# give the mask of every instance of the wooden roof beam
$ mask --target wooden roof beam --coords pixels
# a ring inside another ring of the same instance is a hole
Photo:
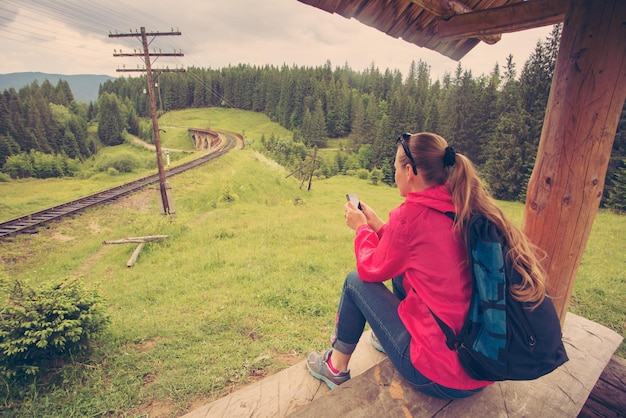
[[[411,1],[434,15],[445,18],[449,18],[455,15],[473,12],[473,9],[458,0],[411,0]]]
[[[470,13],[458,14],[438,21],[435,28],[435,34],[443,40],[448,39],[455,39],[478,38],[482,40],[487,36],[520,31],[545,26],[557,24],[564,21],[566,11],[570,0],[529,0],[524,2],[501,7],[469,12]],[[437,0],[412,0],[423,7],[422,2],[432,3]]]
[[[425,10],[435,15],[444,19],[448,19],[460,15],[475,12],[472,8],[463,3],[458,0],[410,0],[414,3],[421,7]],[[470,36],[479,39],[488,44],[494,44],[501,39],[501,34],[489,34],[485,35]],[[435,32],[437,36],[441,36],[439,32]]]

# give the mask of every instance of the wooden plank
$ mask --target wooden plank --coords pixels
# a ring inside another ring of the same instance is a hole
[[[152,241],[159,241],[163,239],[168,237],[168,235],[153,235],[149,236],[137,237],[132,237],[124,238],[117,240],[107,240],[103,241],[103,244],[116,244],[139,243],[144,243]]]
[[[184,416],[185,418],[248,417],[283,417],[307,405],[312,401],[321,397],[329,392],[328,387],[322,382],[311,377],[303,361],[298,364],[246,387],[225,397],[204,406]],[[363,335],[355,351],[350,365],[352,378],[364,372],[375,364],[387,357],[374,349],[369,340],[370,331],[366,331]]]
[[[452,417],[466,416],[487,418],[492,417],[527,417],[531,416],[574,417],[579,413],[596,382],[622,340],[620,335],[609,329],[579,316],[568,313],[564,329],[564,340],[570,361],[552,373],[534,381],[515,381],[497,382],[478,394],[466,399],[450,401],[433,398],[415,391],[399,374],[388,359],[329,393],[325,396],[294,412],[290,417],[331,416],[352,417],[374,416],[397,417],[423,416]]]
[[[595,404],[595,410],[602,411],[602,416],[618,416],[616,411],[621,410],[626,415],[626,411],[624,397],[624,392],[619,389],[619,388],[609,384],[605,380],[600,379],[595,386],[589,399],[589,406]],[[608,411],[615,411],[612,414]]]
[[[597,383],[594,387],[578,418],[584,418],[601,417],[605,418],[612,417],[626,417],[626,360],[614,356],[606,367]]]
[[[143,242],[138,244],[138,245],[129,259],[127,263],[127,267],[132,267],[136,261],[145,243],[144,244]]]
[[[470,37],[480,38],[487,35],[498,35],[504,33],[516,32],[533,28],[557,24],[563,22],[565,15],[567,3],[561,0],[533,0],[506,6],[490,8],[469,13],[455,15],[445,20],[437,20],[434,31],[437,36],[443,40],[456,39],[464,39]]]
[[[588,399],[580,413],[576,418],[617,418],[624,417],[624,415],[620,414],[616,411],[597,402],[596,400]]]
[[[626,388],[626,360],[618,357],[613,357],[603,372],[602,379],[606,381],[610,384],[617,387]],[[626,397],[621,401],[626,402]],[[626,411],[626,404],[623,410]]]

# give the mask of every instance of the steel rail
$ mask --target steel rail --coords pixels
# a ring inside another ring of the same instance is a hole
[[[109,203],[127,195],[159,181],[159,174],[153,174],[146,177],[65,203],[46,209],[0,223],[0,238],[13,234],[35,232],[39,226],[76,214],[89,208]],[[235,135],[228,133],[220,133],[220,136],[226,137],[225,143],[216,150],[191,161],[171,168],[165,171],[166,178],[179,174],[202,165],[224,154],[234,147],[236,143]]]

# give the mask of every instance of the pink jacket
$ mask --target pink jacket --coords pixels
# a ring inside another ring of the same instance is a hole
[[[355,251],[358,272],[361,279],[368,282],[382,282],[404,273],[404,285],[407,296],[399,305],[398,313],[411,336],[411,360],[417,370],[428,378],[444,386],[455,389],[468,390],[486,386],[492,382],[473,380],[461,366],[455,352],[446,347],[445,337],[428,308],[434,312],[458,333],[462,325],[469,306],[471,288],[471,275],[467,262],[466,250],[462,239],[452,228],[452,220],[439,212],[454,211],[454,206],[447,185],[432,187],[422,192],[410,193],[402,204],[390,212],[388,222],[376,233],[365,224],[356,230]]]

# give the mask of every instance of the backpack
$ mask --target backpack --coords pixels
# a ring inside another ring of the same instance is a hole
[[[512,380],[532,380],[551,372],[568,360],[563,343],[560,322],[551,299],[547,295],[541,304],[532,309],[533,302],[520,302],[514,299],[509,290],[510,285],[522,283],[522,276],[513,266],[508,254],[508,246],[497,226],[482,215],[476,215],[469,221],[467,232],[468,254],[473,283],[469,310],[459,335],[455,335],[454,331],[431,311],[446,337],[446,343],[449,349],[456,351],[463,367],[473,379],[493,381]],[[454,213],[445,213],[454,220]]]

